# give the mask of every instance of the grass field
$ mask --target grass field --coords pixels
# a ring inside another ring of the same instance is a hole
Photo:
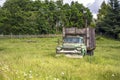
[[[95,56],[85,56],[84,58],[80,59],[73,59],[65,57],[64,56],[64,55],[57,57],[55,55],[55,48],[57,45],[57,40],[61,37],[57,37],[55,38],[36,38],[16,39],[0,39],[0,80],[120,80],[120,41],[113,40],[104,38],[97,38],[97,42],[96,49],[94,55]]]

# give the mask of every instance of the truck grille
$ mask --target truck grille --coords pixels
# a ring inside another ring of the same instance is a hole
[[[72,51],[76,49],[72,48],[64,48],[63,50],[68,51]]]

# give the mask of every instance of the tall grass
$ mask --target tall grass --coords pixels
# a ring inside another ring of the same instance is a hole
[[[101,38],[97,39],[95,52],[94,55],[95,56],[85,56],[84,58],[80,59],[73,59],[62,56],[58,57],[56,57],[55,49],[57,45],[57,40],[61,38],[59,37],[55,37],[57,38],[36,38],[16,39],[0,39],[0,80],[119,80],[120,78],[120,42],[118,41],[113,40],[104,38]]]

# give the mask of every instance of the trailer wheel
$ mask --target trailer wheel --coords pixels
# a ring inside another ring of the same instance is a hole
[[[87,50],[87,54],[91,56],[95,55],[94,54],[93,50],[89,50],[88,52]]]

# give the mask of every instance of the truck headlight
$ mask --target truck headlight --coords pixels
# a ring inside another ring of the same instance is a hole
[[[75,49],[77,49],[79,51],[82,49],[80,47]]]
[[[57,50],[61,50],[62,48],[61,47],[57,47]]]

